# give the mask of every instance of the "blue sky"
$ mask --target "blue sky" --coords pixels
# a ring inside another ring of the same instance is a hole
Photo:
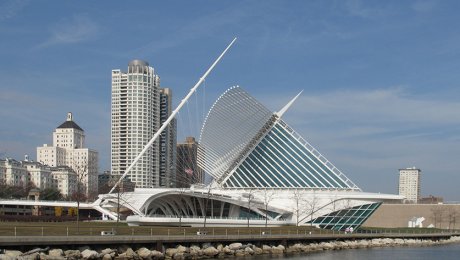
[[[147,60],[161,77],[161,87],[172,87],[177,103],[235,35],[239,40],[206,81],[206,105],[231,85],[240,85],[273,110],[277,110],[301,90],[305,91],[284,119],[365,191],[397,193],[398,168],[417,166],[423,170],[422,195],[442,195],[448,200],[460,200],[460,112],[460,30],[458,14],[460,2],[456,1],[166,1],[137,1],[134,5],[123,1],[48,1],[2,0],[0,6],[0,156],[22,159],[25,153],[35,159],[37,146],[50,142],[53,129],[64,121],[67,111],[73,112],[75,120],[86,132],[87,146],[100,152],[100,171],[110,168],[110,78],[112,69],[126,70],[128,62],[135,58]],[[178,132],[187,132],[183,126]]]

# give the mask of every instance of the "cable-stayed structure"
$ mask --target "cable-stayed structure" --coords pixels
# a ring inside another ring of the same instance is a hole
[[[223,187],[230,188],[296,188],[361,190],[329,161],[282,120],[277,113],[273,113],[240,87],[232,87],[223,93],[212,106],[206,118],[201,131],[198,162],[205,171],[214,177],[217,183]]]
[[[278,112],[272,112],[242,88],[235,86],[225,91],[212,105],[203,121],[198,142],[192,137],[187,137],[177,163],[182,167],[175,179],[176,188],[142,188],[123,193],[120,200],[113,194],[101,195],[94,207],[109,218],[116,219],[117,201],[123,201],[124,212],[132,212],[126,219],[129,225],[207,226],[260,226],[313,225],[320,228],[342,230],[348,227],[359,228],[384,201],[399,200],[403,198],[396,195],[364,192],[323,155],[283,120],[283,115],[298,97],[300,93]],[[171,119],[177,114],[179,123],[182,116],[179,112],[182,105],[187,109],[181,114],[188,117],[189,121],[182,124],[191,126],[200,121],[198,114],[195,119],[190,113],[206,103],[197,103],[190,107],[188,101],[193,94],[197,101],[196,89],[230,46],[231,44],[200,79],[160,128],[165,128]],[[204,171],[214,179],[209,185],[203,185],[202,172]],[[143,153],[160,133],[158,132],[144,148]],[[135,159],[130,168],[136,163]]]

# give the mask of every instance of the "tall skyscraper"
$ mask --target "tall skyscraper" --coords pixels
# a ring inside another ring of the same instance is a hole
[[[199,167],[197,163],[198,145],[194,137],[187,137],[185,143],[177,143],[177,166],[176,179],[177,187],[190,187],[191,184],[204,183],[204,174],[203,170]]]
[[[420,186],[421,174],[421,170],[414,167],[411,168],[399,169],[399,195],[402,195],[406,197],[406,201],[414,203],[417,203],[420,197]]]
[[[53,145],[51,146],[45,144],[41,147],[37,147],[37,160],[41,163],[52,167],[67,166],[77,174],[82,186],[82,190],[90,198],[94,198],[97,194],[98,157],[98,152],[84,147],[85,137],[84,130],[73,121],[72,113],[68,112],[66,121],[57,127],[53,133]]]
[[[159,187],[176,187],[176,128],[176,119],[173,119],[170,123],[168,127],[163,131],[159,139],[160,162],[159,175]],[[167,88],[160,88],[160,123],[163,124],[168,118],[171,114],[172,110],[172,93],[171,89]]]
[[[160,92],[159,90],[160,80],[159,76],[155,74],[154,68],[150,67],[147,62],[139,60],[134,60],[128,63],[128,72],[122,72],[120,69],[112,70],[112,101],[111,112],[112,116],[111,131],[111,159],[112,175],[122,175],[160,127]],[[139,188],[147,188],[158,187],[160,182],[159,169],[159,153],[158,149],[159,143],[157,140],[140,159],[128,175],[129,179]]]

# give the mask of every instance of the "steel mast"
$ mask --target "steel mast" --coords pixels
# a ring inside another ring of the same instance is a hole
[[[182,107],[192,95],[205,79],[225,54],[230,48],[236,40],[236,36],[232,41],[221,54],[214,62],[204,74],[192,88],[185,98],[181,101],[177,108],[173,111],[166,121],[162,124],[160,128],[146,145],[143,149],[126,170],[109,192],[110,195],[131,170],[137,162],[144,154],[156,140],[172,120]]]

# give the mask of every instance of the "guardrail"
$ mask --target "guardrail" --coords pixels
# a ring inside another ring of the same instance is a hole
[[[111,236],[161,236],[165,237],[180,236],[195,236],[199,235],[214,236],[287,236],[328,235],[369,235],[382,236],[387,235],[391,236],[400,235],[422,235],[443,234],[460,235],[460,230],[419,229],[418,228],[408,229],[384,229],[358,230],[351,233],[347,233],[343,231],[339,231],[319,229],[312,227],[285,227],[263,228],[247,228],[243,227],[239,228],[227,228],[209,227],[205,228],[189,227],[184,228],[172,227],[147,227],[111,226],[107,225],[103,226],[82,226],[78,227],[74,225],[65,226],[60,223],[55,226],[51,225],[35,226],[31,225],[23,226],[17,225],[6,226],[0,226],[0,236],[20,237],[21,236],[100,236],[105,232]]]

